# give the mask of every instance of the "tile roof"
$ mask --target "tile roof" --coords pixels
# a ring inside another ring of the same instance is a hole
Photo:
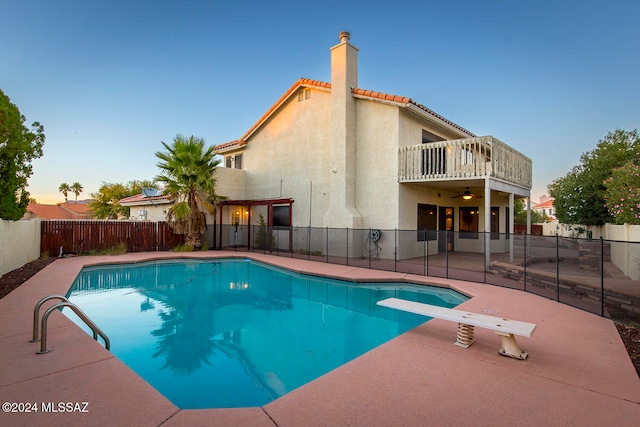
[[[122,206],[126,206],[145,205],[156,203],[170,203],[171,199],[167,196],[164,195],[148,197],[141,193],[137,195],[127,197],[119,200],[119,202]]]
[[[536,204],[533,208],[534,209],[552,208],[553,207],[554,199],[550,199],[546,201],[541,203]]]
[[[70,203],[66,202],[55,205],[41,204],[29,204],[27,207],[27,212],[41,219],[91,219],[91,210],[88,204],[84,203]]]
[[[248,139],[253,133],[258,128],[294,93],[301,87],[311,87],[323,90],[331,90],[331,83],[305,78],[300,78],[279,98],[259,120],[254,123],[254,124],[240,139],[217,145],[215,148],[217,152],[222,152],[240,148],[246,144]],[[436,113],[425,106],[414,101],[411,98],[358,88],[352,88],[352,94],[365,98],[376,100],[382,100],[405,105],[403,106],[413,105],[439,120],[472,137],[476,137],[476,135]]]

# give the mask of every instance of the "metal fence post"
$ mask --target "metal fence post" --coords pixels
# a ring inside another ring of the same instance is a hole
[[[524,274],[523,272],[524,280],[524,285],[523,290],[526,291],[527,283],[527,245],[528,235],[525,230],[524,236],[523,251],[523,264]]]
[[[326,261],[328,264],[329,260],[329,228],[327,225],[326,230],[326,248],[325,246]]]
[[[423,254],[424,258],[423,267],[423,275],[426,276],[428,275],[428,242],[427,238],[428,234],[428,230],[426,228],[424,231],[424,240]]]
[[[487,231],[483,231],[483,237],[484,235],[483,242],[484,261],[483,270],[483,283],[487,284],[486,275],[486,271],[488,267],[490,260],[490,250],[488,254],[487,251]]]
[[[601,292],[601,316],[603,317],[605,316],[604,283],[604,241],[602,236],[600,236],[600,270]]]
[[[366,249],[368,253],[368,268],[371,269],[371,247],[367,248],[369,249]],[[369,239],[371,235],[371,228],[369,228],[368,235]],[[370,239],[369,241],[369,245],[371,243]]]
[[[449,230],[445,230],[445,243],[446,241],[445,248],[445,278],[448,279],[449,273],[448,252],[449,254],[448,246],[449,248],[449,240],[448,233],[449,235]]]
[[[556,301],[560,303],[560,238],[556,233]]]
[[[348,237],[349,229],[350,228],[346,227],[346,264],[348,267],[349,263],[349,239]]]
[[[394,228],[394,272],[397,272],[397,230],[398,229]]]

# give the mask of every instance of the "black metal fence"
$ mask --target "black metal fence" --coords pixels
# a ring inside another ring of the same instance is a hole
[[[515,234],[426,230],[386,230],[291,227],[243,226],[224,225],[216,227],[214,248],[256,252],[274,255],[368,268],[484,283],[523,290],[603,316],[622,321],[640,323],[640,242],[632,242]]]

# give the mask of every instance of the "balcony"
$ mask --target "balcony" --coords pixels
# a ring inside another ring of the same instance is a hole
[[[398,159],[398,179],[399,183],[444,181],[468,179],[481,179],[492,178],[527,189],[531,189],[532,183],[532,163],[529,158],[506,144],[491,136],[480,137],[427,143],[399,148]]]

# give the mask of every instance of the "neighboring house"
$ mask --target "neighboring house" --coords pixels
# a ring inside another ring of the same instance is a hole
[[[430,252],[448,250],[481,251],[488,248],[500,252],[509,251],[509,239],[499,233],[513,232],[514,197],[529,197],[532,183],[532,164],[529,158],[492,136],[477,136],[409,98],[362,89],[358,84],[358,49],[349,43],[350,33],[342,32],[339,44],[331,48],[331,83],[300,78],[240,139],[216,146],[217,153],[224,156],[223,166],[217,169],[217,193],[227,197],[217,219],[220,224],[256,225],[259,213],[273,226],[292,226],[291,232],[300,227],[399,230],[452,230],[460,233],[432,233],[427,235]],[[422,251],[426,234],[413,232],[411,239],[418,245],[402,244],[406,251]],[[493,231],[490,239],[483,239],[479,232]]]
[[[546,214],[551,222],[556,222],[557,220],[555,217],[555,209],[553,205],[554,199],[549,198],[544,195],[541,199],[540,203],[535,204],[531,209],[537,212],[541,215]]]
[[[121,199],[119,202],[121,206],[130,207],[130,220],[153,221],[165,221],[167,213],[173,202],[169,197],[162,194],[162,190],[154,188],[145,188],[141,194],[136,195]]]
[[[22,219],[33,219],[52,220],[63,219],[68,220],[91,219],[92,217],[90,208],[86,201],[78,201],[77,203],[67,202],[54,205],[46,204],[29,204],[25,213]]]

